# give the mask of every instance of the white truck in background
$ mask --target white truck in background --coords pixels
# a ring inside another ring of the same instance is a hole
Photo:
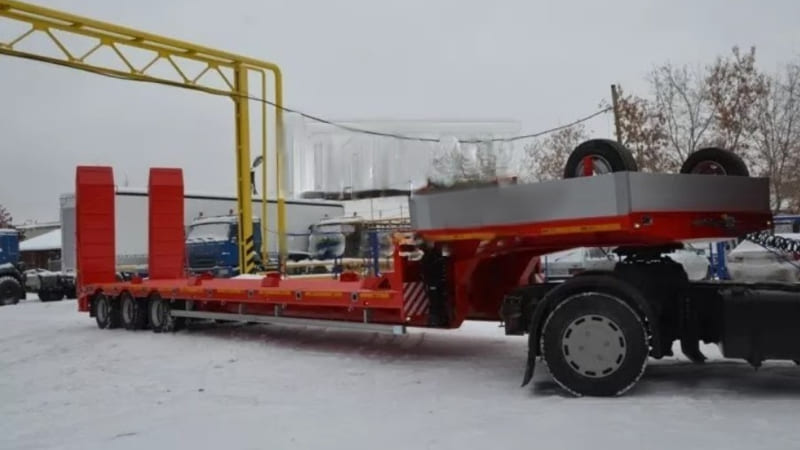
[[[146,273],[147,266],[148,220],[148,201],[147,190],[121,188],[116,190],[115,207],[115,226],[116,264],[118,273]],[[288,243],[289,253],[306,253],[308,249],[308,236],[311,226],[326,218],[343,216],[345,208],[339,203],[327,201],[307,200],[286,200],[286,208]],[[187,229],[195,219],[229,215],[236,210],[237,202],[235,196],[228,196],[197,194],[185,194],[184,222]],[[60,195],[60,214],[62,238],[62,272],[74,274],[76,265],[75,216],[75,198],[74,193]],[[277,219],[277,206],[275,200],[268,200],[267,209],[268,227],[268,253],[275,254],[278,250],[276,217]],[[261,213],[261,199],[253,199],[253,212],[256,219]]]

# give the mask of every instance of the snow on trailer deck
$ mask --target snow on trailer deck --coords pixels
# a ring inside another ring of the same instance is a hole
[[[787,363],[768,363],[756,372],[745,363],[722,361],[713,345],[702,350],[713,359],[704,365],[693,365],[681,357],[651,362],[643,378],[625,398],[566,398],[544,370],[538,370],[533,388],[519,388],[520,361],[526,353],[526,338],[506,337],[496,323],[467,322],[459,331],[414,330],[403,336],[333,330],[244,325],[202,326],[172,334],[107,330],[102,340],[93,322],[76,313],[74,301],[48,303],[30,300],[0,311],[0,449],[158,449],[162,448],[221,449],[376,449],[400,449],[543,448],[658,449],[796,449],[800,436],[796,423],[797,403],[800,398],[800,373]]]

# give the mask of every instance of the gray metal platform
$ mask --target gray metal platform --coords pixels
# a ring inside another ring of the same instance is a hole
[[[454,229],[517,224],[588,218],[619,216],[637,212],[724,212],[769,213],[769,179],[763,178],[678,174],[655,174],[635,172],[620,172],[611,174],[526,184],[469,188],[414,195],[410,200],[411,227],[418,230]]]

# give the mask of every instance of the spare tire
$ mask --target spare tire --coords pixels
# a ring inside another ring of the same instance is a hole
[[[734,176],[749,176],[749,171],[745,163],[741,157],[729,150],[713,147],[697,150],[688,157],[680,169],[680,173],[687,174],[723,175]]]
[[[604,139],[594,139],[582,143],[576,147],[570,155],[564,169],[564,178],[571,178],[585,176],[584,162],[587,158],[591,158],[592,164],[592,175],[606,173],[638,170],[636,162],[631,152],[623,145],[615,141]]]

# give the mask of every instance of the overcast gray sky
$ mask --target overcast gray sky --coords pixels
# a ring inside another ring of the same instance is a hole
[[[332,118],[472,119],[518,119],[526,132],[562,124],[594,110],[615,81],[630,91],[645,90],[644,76],[656,64],[668,61],[700,65],[729,50],[732,45],[756,45],[761,68],[771,70],[800,53],[800,0],[553,1],[359,0],[334,1],[284,0],[144,0],[140,1],[74,0],[38,0],[38,4],[279,63],[286,77],[285,94],[287,105]],[[118,184],[127,176],[131,186],[144,186],[148,166],[177,166],[185,169],[187,190],[234,193],[233,108],[230,100],[177,89],[115,80],[0,55],[0,200],[17,220],[55,220],[58,216],[58,194],[72,190],[75,164],[113,164]],[[608,118],[591,123],[597,136],[611,135]],[[0,20],[0,38],[5,37]]]

